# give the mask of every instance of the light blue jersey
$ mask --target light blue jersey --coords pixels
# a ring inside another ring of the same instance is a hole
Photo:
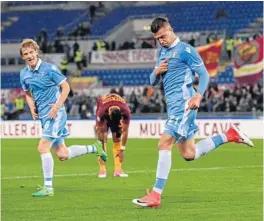
[[[35,70],[31,70],[28,66],[21,70],[20,75],[20,80],[22,87],[24,91],[30,91],[34,99],[38,114],[40,118],[47,116],[51,109],[50,104],[55,104],[61,94],[59,85],[67,79],[58,69],[54,64],[43,62],[39,59]],[[61,107],[64,108],[64,106]]]
[[[163,81],[166,101],[168,108],[168,120],[165,127],[165,132],[176,138],[177,142],[180,142],[194,136],[194,135],[198,128],[194,121],[196,120],[197,110],[186,110],[188,102],[196,93],[193,87],[193,83],[196,73],[200,76],[198,93],[203,95],[206,89],[209,79],[209,75],[199,54],[191,45],[181,42],[178,37],[169,48],[161,48],[159,52],[157,61],[155,67],[158,67],[161,62],[168,59],[168,71],[164,74],[155,77],[154,72],[150,76],[150,83],[154,86]]]
[[[39,59],[36,67],[33,71],[27,66],[21,70],[20,75],[20,80],[22,87],[24,91],[30,91],[34,99],[37,110],[38,116],[40,120],[42,125],[43,133],[42,137],[44,137],[49,140],[54,141],[54,143],[58,144],[58,140],[68,135],[67,129],[65,128],[67,116],[66,111],[64,105],[59,110],[55,119],[50,119],[48,115],[52,107],[48,104],[55,104],[60,96],[61,90],[59,85],[64,82],[66,78],[58,69],[54,64],[43,62]]]

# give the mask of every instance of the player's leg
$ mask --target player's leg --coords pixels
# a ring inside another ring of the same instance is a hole
[[[176,140],[172,135],[173,131],[170,132],[168,131],[162,135],[160,139],[158,144],[159,154],[157,169],[156,177],[156,181],[154,185],[153,190],[144,197],[139,199],[134,199],[132,202],[137,205],[144,207],[156,207],[160,206],[161,200],[161,195],[166,183],[171,167],[171,155],[172,148]]]
[[[73,145],[67,148],[67,147],[64,142],[64,138],[57,138],[52,145],[52,146],[57,157],[62,161],[68,160],[73,158],[88,154],[93,154],[93,153],[97,155],[104,161],[106,161],[107,157],[107,155],[103,150],[102,144],[100,141],[96,141],[94,144],[90,145]]]
[[[121,130],[119,129],[115,130],[112,130],[117,132],[112,132],[113,148],[113,152],[114,168],[114,172],[113,176],[118,177],[124,177],[122,178],[128,177],[128,174],[124,173],[124,171],[122,169],[122,163],[120,161],[119,153],[121,146]]]
[[[42,163],[42,168],[44,179],[44,185],[40,187],[39,191],[36,192],[32,194],[32,196],[37,197],[52,196],[54,195],[53,190],[52,182],[53,176],[54,163],[53,158],[50,152],[51,144],[52,146],[53,139],[48,137],[42,137],[40,140],[38,147],[38,150],[40,154]]]
[[[64,143],[64,138],[68,136],[69,135],[68,131],[66,127],[67,115],[65,109],[63,112],[63,110],[58,113],[56,118],[55,121],[54,126],[56,133],[56,139],[53,144],[52,146],[54,147],[58,146],[58,145],[62,144],[62,147],[64,147],[65,151],[60,151],[61,148],[58,148],[57,156],[62,160],[67,160],[84,155],[91,153],[94,153],[98,155],[102,160],[106,161],[107,157],[106,153],[102,150],[102,146],[100,141],[96,141],[94,144],[90,145],[74,145],[70,146],[67,150],[66,147]],[[55,147],[55,152],[56,152],[57,149]]]
[[[42,163],[42,167],[44,179],[44,185],[40,189],[38,192],[32,194],[32,196],[40,197],[45,196],[53,196],[53,190],[52,181],[53,177],[54,163],[53,158],[50,152],[50,149],[54,140],[53,134],[54,127],[53,127],[55,120],[47,117],[46,118],[42,118],[40,119],[42,127],[42,130],[43,134],[38,146],[38,150],[40,154]]]
[[[98,174],[97,177],[100,178],[106,178],[107,175],[106,166],[105,162],[99,157],[98,156],[99,169],[100,169]],[[106,154],[107,152],[107,140],[108,130],[108,126],[106,122],[104,126],[103,142],[103,149]]]
[[[250,146],[253,146],[253,144],[246,135],[242,133],[235,127],[230,127],[226,133],[221,134],[201,140],[195,144],[194,139],[195,134],[198,129],[198,127],[195,122],[197,114],[197,110],[190,110],[186,111],[186,105],[183,114],[179,120],[179,124],[177,128],[177,132],[179,136],[177,140],[179,151],[185,160],[193,160],[197,159],[203,155],[204,155],[223,144],[229,142],[233,142],[244,143]]]
[[[201,140],[195,144],[194,137],[194,133],[191,132],[188,136],[187,139],[183,139],[182,141],[179,140],[178,146],[180,154],[181,154],[184,159],[189,161],[197,159],[222,145],[222,144],[230,142],[243,143],[248,145],[249,146],[253,147],[253,144],[251,140],[237,128],[235,127],[230,127],[228,131],[225,133],[221,134]]]
[[[115,168],[113,176],[118,177],[124,177],[122,178],[128,177],[128,174],[124,173],[124,172],[122,169],[122,164],[120,161],[119,153],[121,146],[121,141],[122,129],[119,123],[118,124],[111,121],[109,121],[109,126],[111,130],[112,134],[113,148],[113,152],[114,168]]]

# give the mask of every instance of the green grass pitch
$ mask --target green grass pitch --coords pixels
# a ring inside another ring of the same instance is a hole
[[[45,221],[49,220],[66,221],[194,221],[262,221],[262,185],[263,175],[262,171],[263,159],[262,140],[254,140],[255,145],[253,149],[246,146],[232,143],[224,145],[196,161],[186,162],[180,157],[177,148],[173,150],[172,170],[164,191],[162,201],[162,206],[157,209],[144,209],[136,207],[131,202],[133,198],[142,197],[145,193],[145,188],[152,188],[155,180],[155,174],[157,162],[157,140],[145,139],[130,139],[127,146],[125,162],[122,168],[129,173],[129,178],[112,178],[113,169],[112,148],[111,142],[108,143],[109,160],[107,164],[108,172],[108,177],[104,179],[97,179],[98,166],[95,154],[88,155],[73,159],[69,161],[61,162],[56,158],[53,184],[55,189],[55,197],[34,198],[30,195],[36,191],[36,186],[43,183],[40,157],[37,151],[38,139],[18,139],[12,140],[2,139],[2,221]],[[95,140],[75,139],[67,139],[67,145],[78,144],[90,144]]]

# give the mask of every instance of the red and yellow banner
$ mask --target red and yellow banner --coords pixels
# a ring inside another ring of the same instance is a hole
[[[207,45],[198,47],[196,48],[198,52],[203,60],[206,68],[209,73],[210,77],[214,77],[217,75],[218,67],[219,62],[221,54],[221,49],[223,42],[223,40],[219,40],[217,41]]]
[[[234,76],[239,83],[253,83],[260,78],[263,73],[263,36],[259,38],[258,39],[243,43],[237,46],[234,50],[234,69]]]
[[[70,85],[72,89],[86,89],[88,88],[95,83],[99,82],[98,81],[97,77],[70,77],[69,80]]]

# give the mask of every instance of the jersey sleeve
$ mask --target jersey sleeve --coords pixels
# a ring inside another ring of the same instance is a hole
[[[50,72],[50,76],[52,81],[56,83],[58,85],[59,85],[65,81],[66,79],[66,78],[60,71],[56,66],[57,65],[51,65]]]
[[[104,108],[100,107],[102,106],[97,106],[96,115],[96,125],[99,126],[103,126],[104,124],[104,119],[105,121],[104,116]]]
[[[159,65],[159,60],[161,48],[158,52],[157,60],[155,66],[155,68],[151,74],[150,75],[150,84],[153,86],[155,86],[159,84],[161,79],[161,76],[159,76],[161,75],[155,76],[154,72],[155,70]]]
[[[209,82],[209,74],[204,64],[202,59],[197,51],[194,47],[190,46],[186,46],[183,53],[183,61],[188,65],[190,69],[197,73],[199,76],[199,81],[198,94],[199,92],[202,96],[204,94],[206,89]]]
[[[191,70],[196,71],[197,68],[203,66],[204,66],[203,60],[202,59],[199,54],[195,48],[189,45],[185,47],[182,54],[182,58],[184,62],[188,65]]]
[[[128,105],[124,105],[123,112],[123,123],[128,125],[130,123],[131,113],[130,109],[129,109]]]
[[[28,85],[25,83],[25,79],[24,81],[22,70],[20,73],[20,81],[22,88],[24,91],[28,91],[29,89]]]

